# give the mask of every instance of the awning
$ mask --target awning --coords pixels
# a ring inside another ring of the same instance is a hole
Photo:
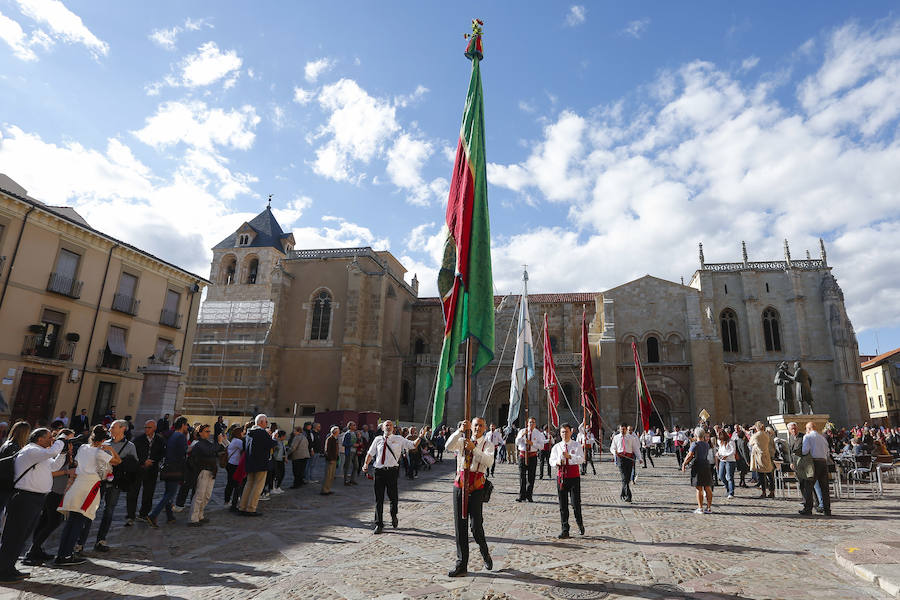
[[[118,356],[123,357],[127,356],[125,337],[125,330],[119,327],[111,326],[109,329],[107,343],[108,348],[111,353]]]

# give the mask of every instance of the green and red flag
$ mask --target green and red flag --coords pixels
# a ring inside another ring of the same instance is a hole
[[[581,344],[582,363],[581,380],[581,393],[584,415],[588,417],[590,429],[599,444],[601,420],[593,373],[586,318],[586,311],[583,310]]]
[[[650,416],[652,408],[652,400],[649,389],[646,383],[637,350],[635,342],[632,342],[632,346],[635,366],[636,378],[636,399],[638,407],[640,411],[642,431],[648,431],[650,422]]]
[[[480,65],[483,55],[481,36],[481,21],[474,20],[465,54],[472,62],[472,69],[452,175],[446,215],[447,230],[442,265],[437,279],[445,324],[444,337],[435,392],[433,423],[435,429],[443,422],[446,391],[451,387],[460,345],[470,337],[476,341],[472,370],[473,375],[494,359],[494,304],[490,249],[490,234],[487,191],[483,99]]]

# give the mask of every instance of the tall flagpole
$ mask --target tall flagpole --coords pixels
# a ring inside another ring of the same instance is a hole
[[[527,265],[523,265],[523,294],[524,300],[520,306],[520,310],[526,310],[523,321],[528,328],[529,332],[531,331],[530,317],[530,313],[527,309],[528,303],[528,297],[527,284],[528,280]],[[526,440],[531,441],[531,435],[528,431],[529,409],[528,384],[528,365],[526,359],[525,364],[523,400],[525,409],[525,417],[524,424],[526,432]],[[527,457],[528,448],[526,444],[526,461]]]
[[[462,493],[462,503],[461,510],[463,519],[466,519],[468,515],[468,503],[470,471],[473,457],[472,451],[468,450],[467,446],[472,434],[471,429],[471,398],[472,366],[475,353],[474,342],[474,338],[470,336],[467,340],[466,345],[464,387],[464,418],[466,423],[464,447],[464,467]]]

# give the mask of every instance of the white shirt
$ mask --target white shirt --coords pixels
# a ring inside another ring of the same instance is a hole
[[[98,475],[101,469],[105,470],[112,457],[110,454],[100,448],[92,446],[86,443],[81,446],[76,455],[76,460],[78,464],[76,471],[76,475],[89,474],[94,474]]]
[[[579,465],[585,463],[585,458],[582,444],[574,440],[571,440],[567,443],[562,441],[554,445],[552,449],[549,461],[552,466],[560,467],[566,464],[566,460],[563,456],[563,452],[568,452],[570,456],[568,460],[568,465]]]
[[[724,443],[720,441],[718,443],[718,447],[716,453],[720,460],[728,462],[736,462],[735,454],[736,450],[734,441],[729,440],[728,442]]]
[[[516,446],[519,452],[537,452],[543,449],[543,446],[547,443],[547,439],[541,431],[536,428],[529,433],[527,429],[523,429],[518,432],[516,440]],[[526,436],[531,440],[532,444],[530,448],[527,447],[526,440]]]
[[[611,451],[616,454],[630,453],[639,458],[641,453],[640,448],[640,443],[637,437],[633,434],[626,434],[623,436],[620,432],[613,437],[611,445]]]
[[[811,454],[813,459],[827,459],[829,452],[829,448],[827,439],[816,431],[804,434],[802,445],[802,450],[803,454]]]
[[[504,434],[498,429],[496,429],[492,432],[488,431],[488,439],[495,447],[504,444]]]
[[[229,443],[226,450],[228,463],[235,466],[239,464],[243,448],[244,440],[241,438],[235,437]]]
[[[45,494],[51,492],[53,480],[52,472],[59,469],[64,463],[67,455],[63,452],[64,442],[56,440],[49,448],[44,448],[34,443],[27,444],[16,456],[14,460],[14,480],[22,476],[15,488],[20,490]],[[34,464],[34,468],[29,468]]]
[[[482,437],[474,440],[475,444],[473,451],[472,463],[470,467],[471,471],[486,473],[488,468],[493,464],[494,458],[494,446],[484,434]],[[463,449],[465,440],[464,436],[457,430],[451,434],[446,443],[445,450],[450,451],[457,452],[457,471],[463,471],[465,467],[465,461]]]
[[[653,435],[649,431],[643,432],[640,437],[640,440],[642,448],[648,448],[653,445],[652,440]]]
[[[373,464],[376,469],[398,467],[399,465],[398,461],[403,450],[413,450],[417,444],[413,441],[405,438],[400,435],[393,434],[388,437],[382,436],[377,436],[370,446],[367,455],[374,457]],[[386,442],[388,446],[387,451],[382,452]],[[381,460],[383,455],[384,461]]]
[[[591,446],[596,443],[596,439],[592,432],[588,431],[578,433],[576,441],[582,444],[591,445]]]
[[[68,426],[69,420],[69,418],[67,417],[58,416],[55,420],[61,421],[62,422],[64,426]]]

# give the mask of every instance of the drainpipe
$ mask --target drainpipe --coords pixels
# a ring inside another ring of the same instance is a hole
[[[188,337],[188,333],[190,325],[190,321],[195,294],[200,290],[199,283],[194,283],[190,289],[190,302],[184,332],[184,336],[179,365],[179,370],[183,370],[183,364]]]
[[[85,373],[90,355],[91,347],[99,314],[100,310],[111,261],[112,253],[120,245],[117,243],[110,248],[103,280],[102,280],[100,292],[94,314],[92,325],[88,339],[84,362],[82,368],[78,388],[74,405],[70,414],[76,415],[85,377]]]
[[[14,250],[11,258],[9,267],[7,271],[7,276],[2,291],[0,294],[0,309],[2,307],[16,259],[20,244],[29,215],[35,210],[35,206],[31,206],[24,216],[21,228],[19,232]]]

